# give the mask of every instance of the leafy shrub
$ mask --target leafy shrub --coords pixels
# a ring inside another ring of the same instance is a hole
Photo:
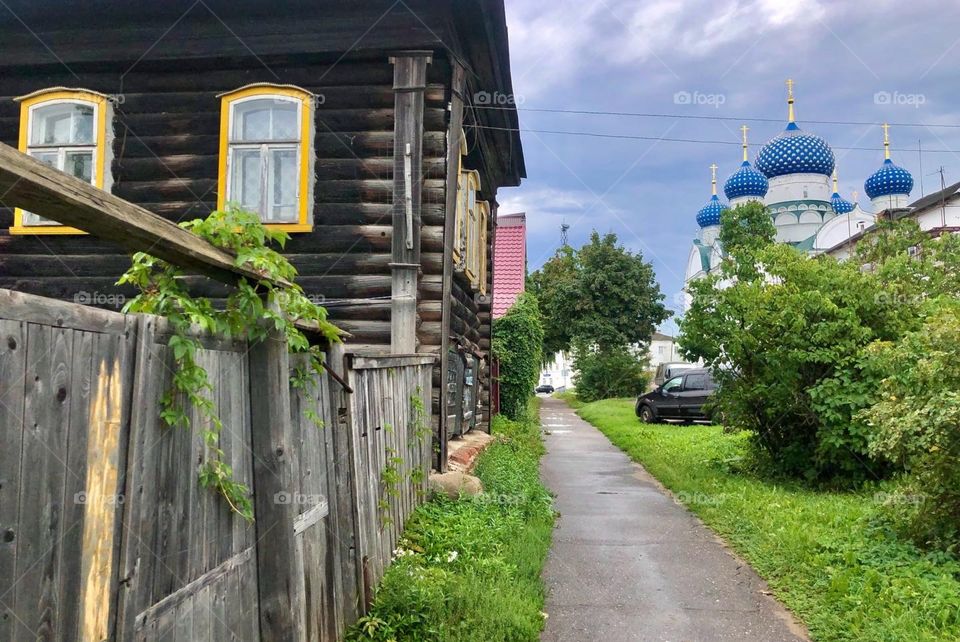
[[[499,361],[500,412],[510,419],[523,419],[528,399],[537,383],[541,364],[544,334],[541,316],[537,300],[530,292],[520,295],[504,316],[494,322],[492,347],[494,355]]]
[[[535,409],[522,411],[523,421],[513,421],[500,416],[494,417],[493,430],[498,439],[479,457],[475,471],[486,491],[480,496],[451,500],[441,495],[419,507],[409,521],[394,556],[394,560],[378,588],[371,611],[348,632],[347,640],[441,642],[538,641],[543,623],[544,589],[540,574],[549,545],[555,516],[550,495],[539,480],[539,459],[544,451]]]
[[[873,455],[895,461],[909,473],[899,492],[889,494],[885,505],[905,533],[922,545],[960,552],[960,405],[960,302],[952,299],[934,304],[936,309],[921,329],[909,334],[897,343],[879,343],[871,348],[870,357],[874,366],[885,375],[881,386],[880,401],[861,413],[873,430],[870,446]]]
[[[630,347],[606,348],[579,346],[575,348],[573,361],[575,370],[574,383],[578,399],[587,402],[609,398],[635,396],[645,391],[650,381],[646,358]]]
[[[856,259],[841,263],[825,255],[812,259],[763,235],[758,242],[746,242],[739,231],[764,227],[754,219],[770,216],[760,207],[741,207],[724,214],[721,237],[731,240],[720,273],[688,285],[694,301],[681,324],[681,346],[687,358],[702,358],[711,367],[720,385],[715,404],[732,427],[753,431],[755,445],[765,451],[784,473],[820,479],[870,479],[888,474],[892,463],[869,447],[871,430],[860,413],[875,402],[883,374],[867,356],[869,346],[875,342],[895,341],[921,325],[927,309],[925,302],[940,295],[956,296],[959,281],[952,268],[960,259],[960,242],[956,238],[930,239],[909,222],[879,224],[879,230],[862,243]]]

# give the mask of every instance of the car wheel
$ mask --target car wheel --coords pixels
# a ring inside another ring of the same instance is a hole
[[[638,415],[640,419],[643,423],[652,424],[657,422],[656,416],[652,410],[649,405],[642,405],[639,410]]]

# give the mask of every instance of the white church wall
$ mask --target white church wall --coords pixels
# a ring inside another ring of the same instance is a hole
[[[769,188],[765,200],[769,205],[791,201],[812,200],[818,200],[829,202],[832,192],[830,181],[830,177],[820,174],[803,173],[780,176],[769,179]]]

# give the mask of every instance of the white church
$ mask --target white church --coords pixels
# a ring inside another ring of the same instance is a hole
[[[871,200],[872,213],[842,198],[838,192],[834,153],[825,140],[815,134],[801,130],[795,121],[794,111],[793,82],[788,80],[788,122],[785,130],[764,145],[757,155],[754,168],[748,159],[747,128],[743,127],[743,163],[724,183],[724,193],[730,205],[723,203],[717,195],[716,165],[712,166],[712,196],[696,217],[700,229],[689,255],[685,278],[687,282],[710,273],[719,266],[723,250],[717,242],[721,211],[755,200],[764,203],[773,218],[777,239],[813,255],[831,251],[873,226],[880,211],[906,209],[914,181],[910,173],[892,162],[889,147],[889,127],[883,125],[885,161],[865,182],[865,192]]]

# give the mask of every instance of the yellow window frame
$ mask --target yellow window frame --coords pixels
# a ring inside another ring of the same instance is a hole
[[[221,111],[217,208],[222,210],[227,204],[228,167],[230,130],[232,122],[233,105],[238,102],[253,98],[264,98],[277,97],[300,100],[299,173],[297,223],[264,223],[265,227],[290,232],[309,232],[313,230],[313,224],[311,219],[313,203],[312,192],[313,153],[314,95],[306,90],[292,85],[281,85],[266,83],[258,83],[243,87],[221,95]]]
[[[94,173],[91,185],[103,189],[107,175],[108,141],[108,124],[109,102],[106,95],[83,89],[68,89],[60,87],[38,91],[17,99],[20,103],[20,116],[18,150],[26,154],[28,150],[31,115],[36,108],[55,102],[84,104],[94,107],[95,117]],[[8,230],[11,235],[87,235],[85,231],[61,224],[31,225],[24,224],[25,209],[14,208],[14,225]],[[42,216],[42,213],[33,213]]]
[[[481,295],[486,295],[488,290],[488,258],[489,227],[490,209],[488,201],[481,201],[479,204],[479,245],[478,250],[479,268],[478,266],[479,285],[478,289]]]
[[[453,257],[455,265],[462,265],[464,258],[464,253],[461,241],[465,219],[468,183],[463,168],[463,159],[468,151],[465,133],[461,129],[459,140],[459,151],[457,169],[457,195],[455,209],[455,219],[453,245]]]
[[[468,174],[467,204],[465,208],[465,232],[461,237],[464,246],[465,262],[465,272],[472,286],[476,289],[478,282],[478,259],[477,252],[479,240],[479,216],[480,202],[477,198],[480,188],[480,182],[479,173],[471,170]]]

